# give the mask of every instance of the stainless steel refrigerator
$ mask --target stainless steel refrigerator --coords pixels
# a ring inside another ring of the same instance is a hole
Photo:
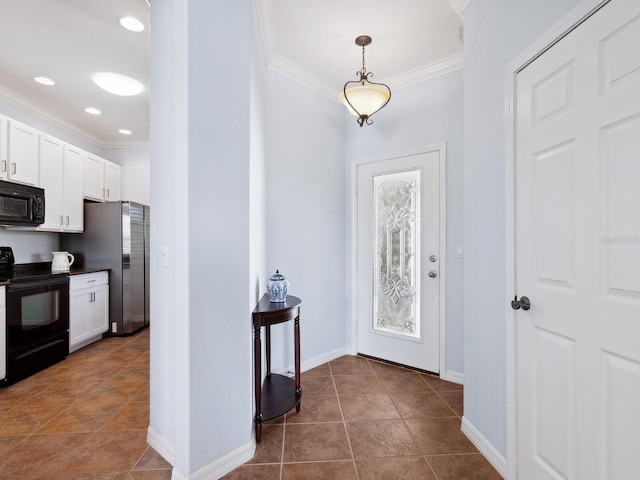
[[[62,240],[63,249],[74,254],[77,266],[88,268],[109,268],[110,320],[110,335],[128,335],[149,325],[149,238],[150,210],[148,206],[133,202],[121,202],[93,203],[86,202],[84,206],[84,232],[80,234],[64,234]]]

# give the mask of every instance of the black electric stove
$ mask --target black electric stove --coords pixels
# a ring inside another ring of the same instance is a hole
[[[0,361],[5,361],[5,368],[0,368],[0,372],[5,371],[4,379],[0,378],[0,387],[15,382],[47,367],[63,359],[68,355],[69,341],[69,284],[68,273],[51,273],[51,262],[44,262],[16,265],[13,253],[10,247],[0,247],[0,281],[8,283],[6,289],[6,334],[5,357]]]

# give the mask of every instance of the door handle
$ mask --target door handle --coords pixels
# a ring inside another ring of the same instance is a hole
[[[530,300],[526,296],[522,296],[520,300],[518,302],[517,298],[517,294],[511,303],[512,308],[515,310],[522,308],[522,310],[529,310],[531,306]]]

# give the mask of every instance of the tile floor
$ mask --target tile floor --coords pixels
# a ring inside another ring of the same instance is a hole
[[[35,375],[6,388],[0,389],[0,479],[43,480],[166,480],[171,479],[171,466],[146,444],[149,410],[149,331],[145,330],[135,336],[104,339],[72,354],[65,360]]]
[[[460,385],[442,381],[436,377],[362,358],[345,356],[302,374],[303,397],[300,414],[293,410],[284,416],[263,425],[263,436],[253,459],[222,478],[228,480],[498,480],[502,478],[460,431],[463,391]]]
[[[226,475],[224,479],[323,480],[497,480],[501,478],[460,431],[460,418],[462,414],[462,387],[433,377],[362,358],[343,357],[302,374],[303,399],[300,413],[292,412],[263,426],[263,437],[253,460]],[[66,360],[12,386],[0,390],[0,479],[49,480],[170,480],[172,467],[146,444],[149,409],[149,334],[147,330],[131,337],[105,339],[70,355]]]

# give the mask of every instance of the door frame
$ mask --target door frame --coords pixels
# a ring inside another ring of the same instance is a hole
[[[439,363],[440,377],[446,380],[446,142],[426,146],[354,160],[351,163],[350,175],[351,179],[350,188],[350,216],[351,222],[350,249],[351,253],[350,264],[350,296],[351,302],[349,314],[352,321],[348,323],[347,338],[351,338],[349,354],[356,355],[358,351],[358,344],[357,331],[358,327],[357,276],[357,244],[358,240],[357,187],[358,167],[362,165],[395,159],[403,157],[434,152],[439,152],[439,198],[440,206],[439,225],[440,233],[439,237],[440,247],[439,255],[440,259],[439,276],[440,280],[439,297]],[[460,382],[457,378],[452,381]]]
[[[517,75],[522,70],[611,0],[584,0],[519,55],[505,68],[505,224],[505,295],[504,302],[506,326],[506,380],[507,436],[506,479],[517,480],[517,395],[516,346],[515,327],[516,315],[510,304],[516,293],[515,286],[516,271],[515,232],[516,198],[515,184],[517,171],[515,167],[516,153],[516,114]]]

